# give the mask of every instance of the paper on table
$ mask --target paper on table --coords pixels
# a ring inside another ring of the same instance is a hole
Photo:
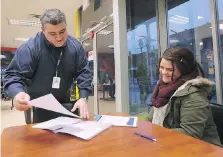
[[[109,123],[113,125],[114,126],[126,126],[133,127],[137,127],[137,125],[138,117],[129,117],[117,116],[101,115],[101,117],[98,122],[105,123]],[[134,121],[133,121],[132,125],[128,125],[128,122],[130,118],[133,118]]]
[[[76,136],[77,137],[87,140],[88,140],[99,134],[105,130],[112,126],[111,124],[99,123],[96,121],[85,121],[80,119],[65,117],[59,117],[54,119],[40,123],[36,125],[32,126],[32,128],[43,129],[45,129],[53,131],[55,133],[64,133]]]
[[[36,99],[31,100],[29,103],[29,105],[44,109],[60,113],[67,115],[73,116],[74,117],[78,117],[79,119],[79,116],[74,114],[73,113],[69,111],[60,104],[55,98],[52,94],[47,94],[47,95],[40,97]]]
[[[101,123],[99,123],[95,121],[82,121],[80,122],[75,124],[67,125],[53,132],[57,133],[61,132],[62,133],[66,133],[83,139],[88,140],[92,138],[105,130],[112,126],[111,124]]]
[[[31,127],[35,128],[44,129],[48,129],[53,131],[57,129],[62,126],[66,125],[75,124],[80,122],[83,120],[79,119],[72,118],[66,117],[60,117],[53,119],[40,123]]]

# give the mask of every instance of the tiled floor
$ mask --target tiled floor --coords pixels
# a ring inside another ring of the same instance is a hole
[[[24,112],[18,111],[17,111],[14,107],[12,111],[11,109],[11,101],[1,101],[1,131],[2,133],[3,129],[11,126],[25,125]],[[100,113],[115,112],[115,101],[110,101],[100,100],[99,103],[99,111]],[[89,111],[92,115],[94,112],[93,96],[92,96],[90,97],[89,98],[89,103],[88,101],[89,107]]]

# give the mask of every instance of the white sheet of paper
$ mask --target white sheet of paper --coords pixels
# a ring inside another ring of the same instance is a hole
[[[40,97],[36,99],[31,100],[29,103],[29,105],[44,109],[60,113],[67,115],[73,116],[74,117],[78,117],[79,119],[79,116],[74,114],[73,113],[69,111],[60,104],[52,94],[47,94],[47,95]]]
[[[98,122],[105,123],[109,123],[113,125],[114,126],[124,126],[137,127],[137,125],[138,117],[130,117],[116,116],[102,115],[102,116]],[[127,125],[127,123],[129,120],[129,118],[134,118],[134,124],[132,125]]]
[[[53,132],[58,133],[66,133],[83,139],[88,140],[94,137],[105,130],[112,126],[111,124],[101,123],[99,123],[95,121],[81,121],[81,122],[74,124],[67,125],[63,127],[63,128]]]
[[[60,127],[65,125],[69,125],[78,123],[82,121],[81,119],[72,118],[66,117],[59,117],[57,118],[43,122],[33,126],[31,127],[35,128],[44,129],[53,130],[51,131],[55,130]]]
[[[112,126],[111,124],[99,123],[96,121],[85,121],[80,119],[65,117],[60,117],[44,122],[40,123],[36,125],[32,126],[32,128],[43,129],[45,129],[53,131],[55,133],[64,133],[72,135],[83,139],[88,140],[99,134],[105,130]]]

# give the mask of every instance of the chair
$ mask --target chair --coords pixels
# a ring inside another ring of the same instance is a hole
[[[222,123],[223,117],[223,105],[213,103],[209,105],[211,105],[211,106],[213,117],[215,123],[220,137],[221,142],[223,145],[223,121]]]
[[[32,108],[27,109],[29,110],[24,111],[25,120],[26,124],[32,124],[33,122],[33,113]]]

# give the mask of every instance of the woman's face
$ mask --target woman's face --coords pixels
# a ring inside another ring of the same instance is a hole
[[[159,69],[160,75],[162,79],[162,81],[166,83],[170,83],[175,80],[179,78],[181,75],[181,74],[178,68],[174,65],[174,75],[173,73],[173,69],[172,62],[168,60],[164,59],[162,59],[160,63],[160,65]],[[173,75],[173,80],[172,79],[172,73]]]

